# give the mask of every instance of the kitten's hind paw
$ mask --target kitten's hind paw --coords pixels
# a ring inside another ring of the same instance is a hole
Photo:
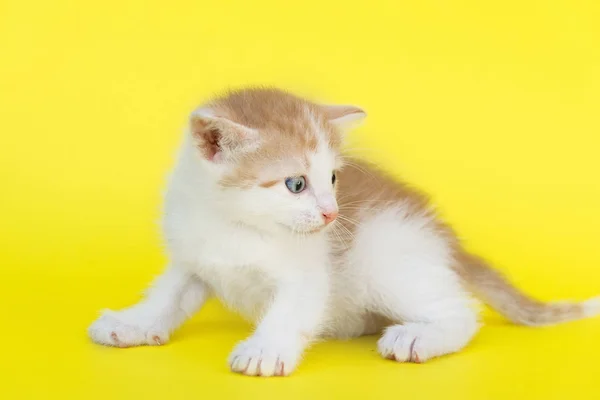
[[[89,327],[88,332],[91,339],[96,343],[104,345],[124,348],[129,347],[145,345],[162,345],[167,343],[169,339],[168,331],[164,330],[153,320],[149,321],[142,318],[129,310],[118,312],[107,310]]]
[[[409,323],[402,325],[395,325],[387,328],[378,343],[378,350],[382,357],[402,362],[422,363],[432,358],[456,352],[465,347],[477,329],[476,320],[459,321],[448,323]]]
[[[430,338],[424,336],[422,330],[428,328],[418,325],[396,325],[387,329],[381,338],[378,342],[378,352],[385,358],[391,359],[400,362],[408,362],[421,363],[435,355],[431,353],[429,342]]]

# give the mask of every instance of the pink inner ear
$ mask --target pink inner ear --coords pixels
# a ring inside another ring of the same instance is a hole
[[[191,126],[193,135],[197,140],[198,147],[209,161],[213,161],[217,162],[220,161],[221,148],[220,144],[221,134],[217,127],[210,126],[210,124],[203,120],[198,118],[192,120]]]
[[[215,117],[214,115],[202,114],[200,111],[192,116],[190,123],[191,133],[196,141],[196,145],[207,160],[215,162],[220,162],[226,159],[228,154],[240,153],[248,150],[256,145],[258,137],[258,131],[244,126],[223,117]]]
[[[218,129],[214,128],[209,130],[205,134],[205,142],[204,151],[207,158],[212,161],[218,161],[220,158],[221,150],[219,142],[220,138],[220,134]]]

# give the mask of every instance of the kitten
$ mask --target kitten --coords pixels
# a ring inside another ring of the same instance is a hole
[[[216,99],[193,112],[188,131],[168,187],[164,217],[164,231],[171,262],[140,303],[120,311],[106,311],[88,330],[93,342],[118,347],[165,344],[173,330],[198,311],[211,295],[258,324],[253,335],[236,346],[228,359],[231,370],[248,375],[279,376],[289,375],[296,367],[305,348],[320,337],[349,338],[383,331],[377,347],[381,356],[401,362],[421,362],[462,349],[478,331],[478,313],[472,292],[518,325],[544,325],[586,317],[600,311],[598,298],[581,303],[542,303],[527,297],[479,258],[464,251],[452,229],[436,218],[423,195],[392,179],[370,165],[344,156],[341,147],[345,131],[365,117],[363,110],[353,106],[328,106],[316,104],[275,89],[246,89]]]

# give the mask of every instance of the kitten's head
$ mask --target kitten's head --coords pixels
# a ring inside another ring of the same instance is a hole
[[[336,198],[336,172],[342,165],[340,154],[343,133],[351,125],[363,119],[366,114],[360,108],[352,106],[329,106],[315,104],[276,89],[247,89],[228,94],[198,109],[192,114],[190,128],[195,149],[199,155],[207,179],[212,179],[218,194],[218,199],[227,209],[232,219],[261,229],[274,230],[284,229],[293,232],[306,234],[320,231],[337,217],[338,209]]]

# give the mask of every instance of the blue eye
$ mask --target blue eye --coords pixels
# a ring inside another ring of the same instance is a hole
[[[285,179],[285,183],[287,187],[292,193],[296,193],[296,194],[301,192],[305,189],[306,185],[306,181],[305,178],[300,176],[301,177],[293,177],[287,178]]]

